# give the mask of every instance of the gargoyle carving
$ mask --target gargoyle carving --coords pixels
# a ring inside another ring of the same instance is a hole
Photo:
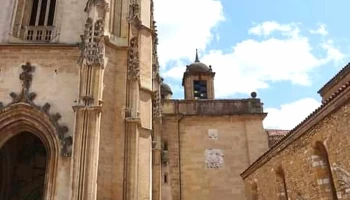
[[[0,109],[3,109],[11,105],[19,103],[26,103],[30,105],[39,110],[47,115],[54,126],[56,130],[62,146],[61,153],[62,156],[71,156],[72,137],[67,135],[68,131],[68,127],[60,125],[58,121],[61,117],[60,113],[52,114],[49,113],[50,105],[48,102],[41,106],[36,105],[33,101],[37,95],[33,92],[29,92],[32,80],[32,74],[35,68],[29,63],[25,63],[27,64],[21,66],[23,71],[18,78],[22,81],[22,90],[20,94],[16,94],[15,92],[11,92],[10,95],[12,98],[12,102],[5,106],[0,102]]]

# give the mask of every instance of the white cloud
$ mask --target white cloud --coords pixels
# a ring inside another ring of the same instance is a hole
[[[328,32],[325,24],[320,24],[318,28],[314,30],[310,30],[309,32],[313,34],[318,34],[324,36],[328,35]]]
[[[257,25],[253,27],[248,30],[248,33],[251,34],[262,36],[267,36],[271,34],[276,31],[285,32],[289,33],[290,32],[292,31],[292,24],[288,24],[282,25],[274,21],[268,21],[261,24],[257,24]]]
[[[223,12],[223,8],[221,1],[215,0],[155,0],[155,19],[157,23],[159,35],[159,59],[160,63],[163,68],[168,61],[184,58],[194,59],[195,49],[199,49],[200,51],[204,51],[210,42],[217,37],[212,29],[220,22],[224,20]]]
[[[286,104],[281,105],[279,109],[273,108],[266,108],[264,111],[268,113],[268,114],[263,123],[264,124],[264,128],[272,128],[290,130],[292,129],[301,122],[310,114],[317,108],[321,105],[318,101],[312,98],[305,98],[294,102]]]
[[[305,85],[311,85],[310,75],[314,69],[318,67],[333,61],[339,61],[345,57],[334,45],[331,41],[324,42],[320,49],[324,49],[325,56],[321,57],[314,55],[313,50],[308,38],[300,33],[299,27],[293,23],[284,25],[273,22],[265,22],[250,29],[251,33],[264,35],[265,37],[260,40],[248,39],[234,45],[231,52],[224,52],[220,50],[212,50],[202,57],[201,61],[211,66],[216,73],[215,82],[216,97],[223,97],[231,96],[236,93],[243,93],[248,94],[253,91],[260,89],[269,87],[269,82],[288,81],[294,84]],[[178,65],[163,73],[164,77],[172,77],[181,80],[183,73],[185,69],[185,65]],[[280,32],[281,37],[277,38],[273,37],[272,32]]]

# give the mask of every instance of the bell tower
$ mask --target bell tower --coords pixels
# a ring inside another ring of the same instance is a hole
[[[186,66],[186,70],[184,73],[183,78],[182,85],[184,88],[184,96],[186,100],[214,99],[215,98],[214,93],[214,80],[215,72],[212,71],[212,68],[209,64],[209,67],[205,64],[199,61],[198,50],[196,50],[195,62],[191,64]]]

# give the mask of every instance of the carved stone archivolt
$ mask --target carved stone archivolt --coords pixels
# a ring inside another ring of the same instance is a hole
[[[28,104],[43,113],[48,117],[55,128],[62,146],[61,151],[62,156],[71,156],[72,137],[67,135],[68,131],[68,127],[60,124],[59,121],[61,119],[61,115],[58,113],[52,114],[49,112],[50,108],[50,104],[46,103],[42,106],[37,105],[32,101],[36,98],[36,93],[30,92],[30,88],[32,80],[33,75],[32,74],[35,69],[30,63],[26,63],[26,64],[21,66],[23,71],[18,78],[22,81],[22,91],[18,94],[14,92],[11,92],[10,95],[12,98],[12,102],[11,102],[5,106],[0,102],[0,110],[5,110],[11,106],[11,105],[23,103]]]

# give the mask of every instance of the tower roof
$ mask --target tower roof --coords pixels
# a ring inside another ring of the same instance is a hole
[[[187,66],[186,72],[194,73],[203,72],[209,72],[211,69],[205,64],[201,62],[200,61],[198,55],[198,51],[196,48],[196,51],[195,62]]]
[[[165,95],[171,94],[171,95],[173,94],[170,86],[162,81],[164,81],[163,77],[161,80],[162,80],[161,87],[161,95],[163,96],[167,96]]]

